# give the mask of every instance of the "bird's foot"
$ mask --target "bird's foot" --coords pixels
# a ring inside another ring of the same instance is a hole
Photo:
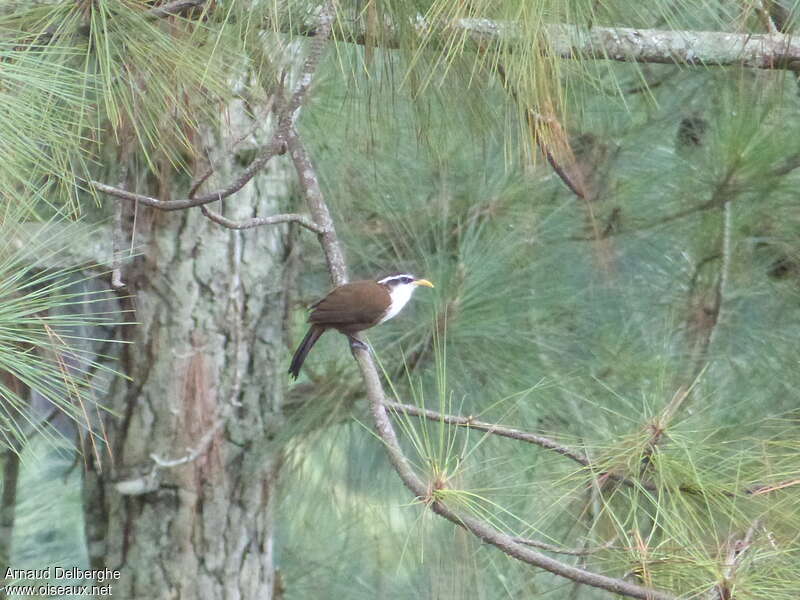
[[[369,351],[369,346],[365,343],[358,339],[354,337],[349,337],[351,350],[360,349],[365,351]]]

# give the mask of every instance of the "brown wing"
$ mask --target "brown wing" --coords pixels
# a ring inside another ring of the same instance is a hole
[[[378,322],[385,312],[389,300],[387,291],[382,287],[376,288],[376,282],[367,280],[353,282],[339,287],[330,292],[327,296],[312,306],[313,310],[309,316],[309,322],[328,325],[335,328],[356,331],[367,328]]]

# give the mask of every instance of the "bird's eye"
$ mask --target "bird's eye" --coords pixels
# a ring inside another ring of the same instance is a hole
[[[413,281],[412,278],[408,277],[402,277],[401,280],[402,283],[405,284],[411,283]]]

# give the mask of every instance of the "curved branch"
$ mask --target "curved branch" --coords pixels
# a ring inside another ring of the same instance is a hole
[[[206,204],[229,197],[241,189],[275,156],[283,153],[285,148],[284,136],[279,125],[270,142],[262,151],[235,180],[223,188],[198,196],[191,196],[183,199],[173,200],[161,200],[142,194],[135,193],[121,188],[93,180],[88,181],[89,185],[96,190],[118,198],[135,202],[165,211],[181,210]],[[286,120],[286,127],[288,128],[290,121]]]
[[[220,225],[229,229],[238,230],[248,229],[266,225],[293,222],[318,234],[324,234],[325,230],[307,217],[303,215],[293,213],[273,215],[266,217],[255,217],[242,221],[234,221],[212,211],[205,206],[201,206],[201,210],[206,217]]]

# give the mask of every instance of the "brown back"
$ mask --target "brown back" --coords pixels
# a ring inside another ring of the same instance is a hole
[[[337,287],[321,300],[312,306],[313,310],[309,316],[309,322],[334,328],[344,333],[353,333],[371,327],[379,322],[388,309],[391,298],[386,287],[372,280],[364,280],[350,283]]]

